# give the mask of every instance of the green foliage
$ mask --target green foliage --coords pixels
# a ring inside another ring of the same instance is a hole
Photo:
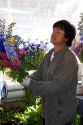
[[[21,109],[19,109],[13,110],[15,109],[11,110],[7,109],[2,109],[1,107],[0,114],[0,125],[10,125],[8,124],[15,125],[42,125],[42,121],[41,110],[40,98],[38,98],[37,100],[36,98],[35,104],[31,106],[27,107],[27,106]]]
[[[80,115],[77,115],[75,119],[74,118],[74,122],[73,125],[80,125]]]

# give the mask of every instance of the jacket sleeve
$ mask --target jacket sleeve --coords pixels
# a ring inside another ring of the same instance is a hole
[[[39,81],[31,79],[30,81],[29,88],[30,90],[40,96],[44,96],[53,95],[54,93],[58,93],[59,92],[66,87],[72,82],[72,78],[74,77],[74,74],[76,78],[77,76],[77,64],[76,60],[72,61],[73,60],[69,59],[64,61],[64,65],[60,68],[59,69],[57,73],[53,76],[53,80],[49,81]]]

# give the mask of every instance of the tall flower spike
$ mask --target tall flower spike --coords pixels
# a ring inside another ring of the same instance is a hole
[[[3,36],[5,33],[5,20],[4,19],[0,19],[0,36]]]
[[[8,29],[7,34],[8,36],[12,36],[12,32],[13,30],[12,29],[16,23],[14,22],[12,22],[9,26],[8,24]]]

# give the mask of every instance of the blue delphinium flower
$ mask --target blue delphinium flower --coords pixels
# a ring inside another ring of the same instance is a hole
[[[38,41],[38,39],[34,40],[34,42],[31,42],[32,40],[28,38],[28,41],[24,42],[23,45],[24,45],[24,50],[25,50],[26,54],[25,58],[32,57],[37,54],[39,51],[42,51],[42,50],[46,49],[46,50],[49,49],[47,47],[48,46],[48,40],[46,39],[46,40],[41,40],[41,41]],[[35,41],[37,41],[35,42]],[[38,42],[36,43],[36,42]]]
[[[0,36],[0,51],[1,51],[5,52],[4,43],[5,40],[3,36]]]

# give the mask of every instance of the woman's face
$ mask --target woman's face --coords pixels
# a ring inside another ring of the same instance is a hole
[[[53,31],[51,35],[51,43],[54,45],[61,45],[66,44],[67,40],[67,38],[65,38],[65,34],[64,30],[61,29],[57,27],[52,29],[54,30]]]

